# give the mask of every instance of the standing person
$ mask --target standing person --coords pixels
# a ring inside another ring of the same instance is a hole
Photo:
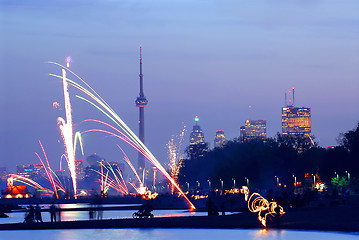
[[[222,216],[226,215],[225,214],[226,209],[225,208],[225,204],[223,201],[221,207]]]
[[[29,211],[25,218],[24,222],[27,223],[35,222],[34,221],[35,210],[33,206],[31,205],[29,209]]]
[[[50,214],[51,222],[56,222],[56,207],[54,203],[50,206]]]
[[[35,218],[36,222],[40,222],[39,221],[42,223],[43,222],[41,214],[41,208],[37,202],[35,210]]]
[[[61,209],[60,205],[57,205],[56,207],[57,221],[60,222],[61,222]]]

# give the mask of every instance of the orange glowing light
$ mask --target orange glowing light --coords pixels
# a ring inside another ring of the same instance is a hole
[[[282,207],[275,202],[270,202],[266,199],[262,197],[259,193],[253,193],[250,197],[248,201],[248,207],[251,212],[256,213],[258,212],[258,219],[265,228],[266,226],[267,220],[267,216],[270,215],[273,217],[277,216],[276,209],[277,208],[279,208],[279,213],[281,217],[285,213]]]

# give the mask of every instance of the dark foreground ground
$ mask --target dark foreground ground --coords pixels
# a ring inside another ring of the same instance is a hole
[[[201,216],[154,218],[150,219],[119,219],[103,220],[79,221],[31,223],[0,224],[0,230],[20,230],[43,229],[79,229],[102,228],[195,228],[228,229],[239,229],[262,228],[257,219],[257,213],[244,212],[238,214],[223,216]],[[269,222],[267,228],[294,229],[312,230],[335,231],[359,232],[359,208],[347,206],[334,206],[332,207],[320,207],[310,208],[292,209],[286,210],[287,212],[281,219],[279,226],[275,226]]]

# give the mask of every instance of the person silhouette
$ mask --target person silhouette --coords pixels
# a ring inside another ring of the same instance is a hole
[[[35,212],[35,218],[36,222],[43,222],[41,214],[41,208],[38,203],[37,205],[36,203]]]
[[[51,205],[49,211],[50,209],[50,214],[51,222],[56,222],[56,207],[54,203]]]

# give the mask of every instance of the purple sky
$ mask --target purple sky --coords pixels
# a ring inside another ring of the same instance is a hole
[[[336,144],[338,134],[354,128],[359,118],[359,2],[355,0],[343,0],[243,1],[239,0],[225,1],[122,1],[110,0],[36,1],[28,0],[8,1],[0,0],[0,137],[0,165],[15,171],[15,164],[39,163],[34,153],[41,151],[37,139],[43,142],[53,168],[58,169],[59,158],[64,151],[56,120],[58,116],[64,116],[64,112],[52,109],[52,102],[57,101],[63,105],[62,85],[57,79],[50,77],[49,73],[61,74],[61,69],[44,62],[49,61],[64,63],[66,57],[71,55],[73,61],[71,69],[81,76],[105,99],[134,132],[138,133],[138,110],[135,106],[135,100],[139,93],[139,44],[143,47],[144,90],[149,103],[145,111],[146,145],[162,163],[168,162],[165,146],[172,134],[179,134],[184,123],[187,127],[186,141],[194,121],[194,116],[198,115],[206,139],[212,146],[216,130],[223,129],[228,140],[239,136],[239,128],[247,118],[267,120],[267,132],[270,137],[281,131],[281,108],[284,103],[284,91],[294,86],[296,90],[296,105],[312,107],[312,132],[320,141],[321,146]],[[120,160],[123,156],[115,147],[116,140],[101,134],[93,134],[84,137],[86,156],[95,152],[109,160]],[[74,122],[78,129],[84,130],[88,126],[78,123],[87,118],[105,119],[94,108],[74,97],[78,92],[70,88]],[[137,164],[136,155],[127,150],[135,164]],[[247,108],[252,104],[252,114]]]

